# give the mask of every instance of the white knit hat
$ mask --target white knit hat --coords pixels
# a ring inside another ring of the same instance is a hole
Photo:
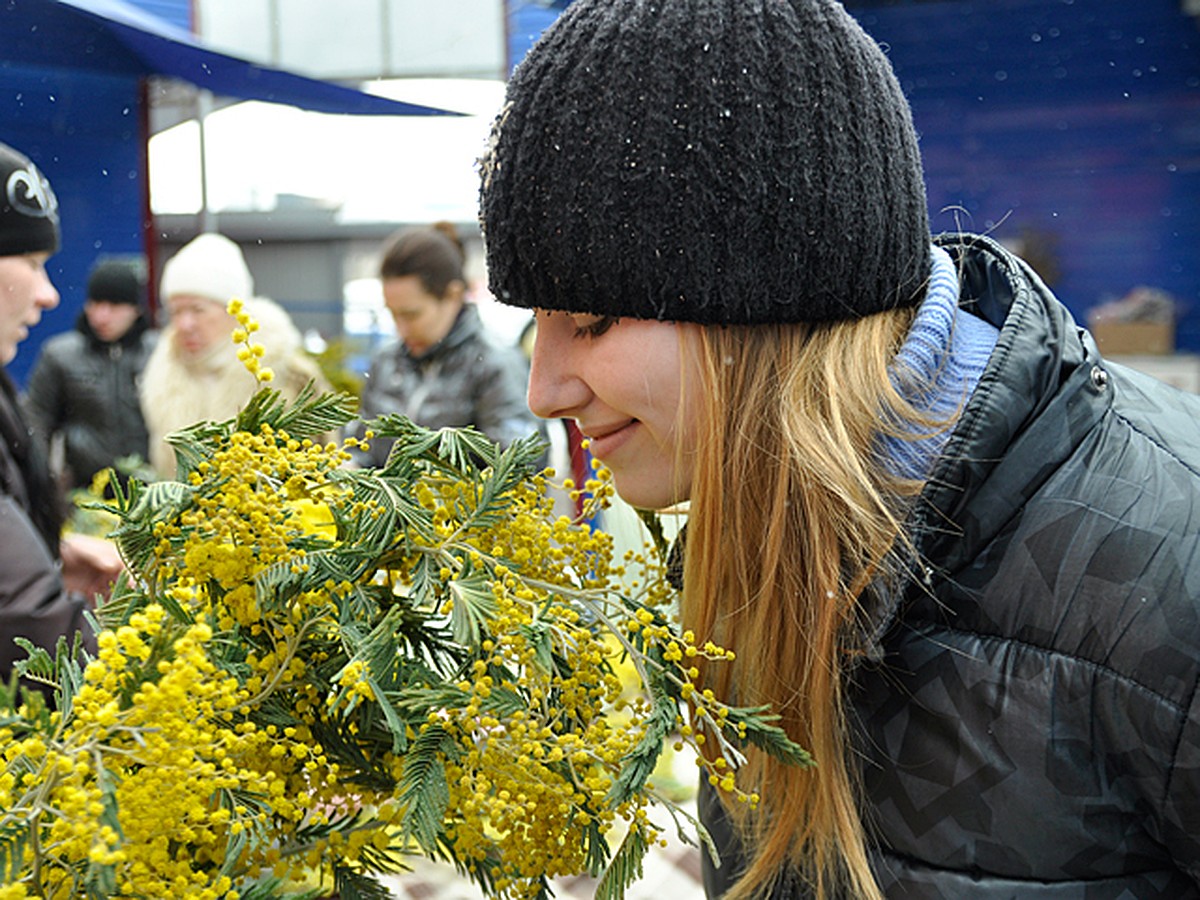
[[[225,304],[232,298],[249,299],[253,294],[253,280],[241,250],[233,241],[217,233],[206,233],[198,236],[179,250],[164,266],[160,293],[163,300],[180,295],[192,295],[207,298]]]

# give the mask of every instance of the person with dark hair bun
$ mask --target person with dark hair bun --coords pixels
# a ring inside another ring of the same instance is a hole
[[[385,247],[379,268],[385,303],[395,322],[397,341],[380,349],[372,359],[361,394],[360,417],[364,422],[384,414],[400,413],[419,425],[431,428],[472,426],[502,445],[540,431],[540,424],[526,405],[527,365],[516,349],[491,342],[485,332],[476,307],[466,301],[465,251],[453,224],[440,222],[430,226],[405,230],[392,237]],[[375,438],[367,452],[359,451],[356,459],[362,464],[383,465],[392,443]]]

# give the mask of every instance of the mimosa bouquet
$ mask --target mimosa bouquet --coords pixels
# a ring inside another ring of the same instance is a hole
[[[425,430],[398,416],[375,422],[375,433],[396,440],[386,466],[370,469],[348,468],[346,446],[319,439],[354,418],[353,398],[307,391],[291,404],[270,388],[247,320],[235,301],[244,360],[260,386],[235,420],[197,425],[172,437],[179,462],[179,480],[121,487],[107,507],[127,570],[96,614],[99,648],[94,658],[62,643],[56,658],[34,647],[18,670],[56,698],[50,707],[34,691],[0,696],[0,898],[156,898],[388,897],[376,875],[403,872],[412,853],[448,861],[497,899],[545,897],[556,875],[598,875],[597,898],[620,898],[640,874],[642,860],[668,823],[688,835],[703,835],[698,823],[656,795],[649,778],[667,739],[691,743],[714,785],[738,795],[735,773],[745,741],[802,765],[809,761],[763,710],[732,707],[694,684],[694,657],[725,658],[724,650],[676,631],[661,541],[632,559],[614,560],[611,538],[553,513],[534,437],[502,450],[474,430]],[[631,661],[639,683],[631,693],[613,673],[619,659]],[[601,503],[612,488],[601,472],[581,489]]]

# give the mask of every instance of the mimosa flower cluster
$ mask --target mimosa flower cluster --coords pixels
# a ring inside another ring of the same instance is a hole
[[[0,898],[132,897],[262,900],[306,894],[290,885],[318,882],[345,898],[386,896],[376,876],[403,871],[412,853],[449,860],[473,878],[486,896],[515,900],[545,896],[552,877],[586,872],[600,877],[597,897],[622,898],[667,819],[685,815],[656,796],[649,776],[667,739],[694,746],[713,783],[735,794],[739,747],[747,739],[802,764],[807,759],[760,711],[730,707],[695,683],[694,657],[725,658],[725,651],[674,631],[661,547],[618,562],[609,536],[554,514],[534,437],[502,450],[471,430],[426,431],[399,417],[384,417],[375,429],[397,441],[385,467],[353,470],[344,446],[318,438],[348,423],[355,410],[349,397],[306,393],[291,405],[270,389],[251,340],[255,324],[234,304],[247,369],[261,386],[234,421],[198,424],[173,436],[181,479],[120,489],[107,507],[128,571],[99,610],[97,655],[62,646],[56,658],[37,650],[18,669],[55,696],[51,709],[34,693],[5,697],[0,726]],[[617,662],[632,663],[639,682],[633,691],[614,674]],[[612,488],[601,469],[585,488],[600,501]]]

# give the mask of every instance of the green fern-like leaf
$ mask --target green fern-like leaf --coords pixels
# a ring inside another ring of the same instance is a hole
[[[480,571],[469,571],[464,567],[464,575],[448,582],[447,586],[454,601],[451,610],[451,629],[454,640],[463,646],[476,646],[480,643],[487,620],[497,615],[498,605],[486,574]]]
[[[171,521],[193,505],[194,492],[188,485],[171,481],[165,481],[151,484],[131,492],[130,497],[136,497],[134,504],[127,512],[118,513],[123,521],[114,531],[112,536],[124,560],[140,573],[144,573],[159,540],[154,530],[157,524]]]
[[[790,740],[782,729],[772,723],[780,717],[767,713],[768,707],[736,708],[731,709],[727,722],[733,731],[739,723],[745,725],[745,739],[769,754],[787,763],[804,767],[815,766],[816,762],[808,752]]]
[[[453,740],[440,726],[430,725],[413,742],[405,759],[399,786],[399,801],[404,810],[401,840],[402,844],[412,837],[425,852],[430,852],[438,846],[443,818],[449,799],[449,790],[445,775],[443,760],[456,751]]]
[[[623,900],[626,890],[643,877],[643,861],[649,850],[650,844],[642,827],[631,827],[598,882],[595,893],[595,900]]]
[[[234,428],[239,431],[258,434],[263,424],[273,424],[286,407],[286,402],[280,391],[265,387],[257,390],[240,410],[234,421]]]
[[[406,460],[422,460],[451,475],[459,476],[491,464],[497,451],[497,445],[484,435],[472,428],[435,430],[422,427],[401,416],[388,414],[372,424],[378,434],[395,439],[388,461],[383,470],[387,472],[396,464],[402,464]]]
[[[82,635],[76,632],[70,645],[64,635],[57,639],[55,655],[51,656],[45,649],[34,645],[24,637],[15,637],[11,639],[28,654],[27,658],[16,662],[13,668],[18,675],[32,682],[51,687],[54,692],[54,705],[64,718],[69,718],[75,696],[83,682],[83,672],[78,660],[82,655],[83,649]]]
[[[652,774],[662,752],[663,744],[675,726],[677,711],[676,701],[665,691],[663,678],[652,671],[649,677],[652,700],[652,712],[646,723],[646,731],[638,743],[622,760],[622,767],[609,792],[609,802],[615,805],[626,802],[642,789]]]
[[[403,844],[393,843],[385,848],[378,848],[372,843],[367,843],[360,849],[359,862],[367,871],[383,874],[396,874],[412,870],[407,861],[408,854]]]
[[[361,732],[352,732],[351,725],[357,727],[357,721],[352,718],[347,720],[321,721],[312,727],[314,737],[321,745],[329,759],[338,763],[341,782],[366,790],[390,793],[395,789],[396,781],[381,755],[366,753],[360,738]]]
[[[186,484],[191,473],[195,471],[200,464],[211,455],[219,440],[227,436],[232,425],[232,420],[218,423],[203,422],[167,435],[165,441],[175,450],[176,464],[176,474],[175,481]]]
[[[362,873],[346,867],[334,867],[334,884],[340,900],[391,900],[393,895],[385,886],[369,876]]]
[[[346,425],[353,419],[357,409],[357,399],[345,393],[318,393],[310,381],[292,403],[285,402],[277,390],[261,389],[238,417],[238,428],[256,433],[265,424],[277,431],[283,431],[296,440],[313,439]]]
[[[6,883],[14,883],[21,877],[24,861],[25,850],[29,840],[30,832],[27,820],[16,819],[0,824],[0,874]]]
[[[391,737],[393,753],[401,753],[406,750],[408,743],[406,724],[394,702],[394,683],[398,667],[398,654],[394,635],[400,612],[397,608],[389,613],[362,643],[355,657],[364,661],[366,669],[365,679],[375,699],[375,707],[387,723],[387,730]]]
[[[544,672],[549,673],[553,671],[555,666],[551,629],[541,624],[531,626],[522,626],[518,629],[534,652],[534,663]]]
[[[473,459],[482,460],[484,465],[489,466],[494,465],[498,448],[496,443],[472,428],[466,429],[442,429],[438,433],[437,455],[462,472],[473,467]]]
[[[222,789],[216,798],[219,805],[230,813],[230,822],[239,824],[239,829],[228,829],[224,860],[219,874],[232,875],[244,850],[262,846],[271,840],[265,825],[269,808],[265,799],[259,795],[239,790]]]
[[[267,612],[285,609],[299,594],[318,591],[328,582],[338,584],[343,582],[352,583],[361,575],[365,565],[363,561],[332,547],[321,546],[292,559],[277,563],[260,571],[254,579],[256,601],[260,609]]]
[[[337,486],[349,489],[351,495],[350,502],[336,505],[333,510],[340,540],[348,541],[352,535],[357,550],[367,558],[379,554],[395,543],[397,536],[411,527],[426,542],[436,541],[436,533],[432,525],[432,514],[413,499],[410,480],[393,477],[383,477],[352,470],[341,470],[331,474],[331,479]],[[370,512],[358,511],[356,519],[351,511],[365,506]]]

